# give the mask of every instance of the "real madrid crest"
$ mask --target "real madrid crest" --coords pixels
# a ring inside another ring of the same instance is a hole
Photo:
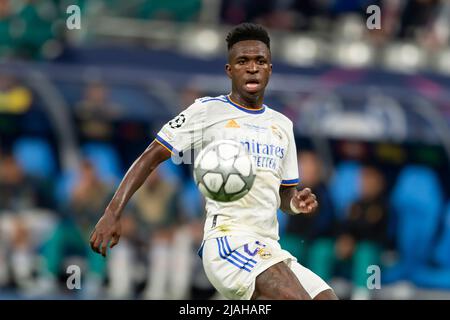
[[[272,257],[272,254],[268,250],[264,248],[260,248],[258,251],[258,255],[263,259],[268,259]]]

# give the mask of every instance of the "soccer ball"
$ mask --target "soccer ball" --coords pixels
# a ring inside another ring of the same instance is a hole
[[[200,191],[207,197],[213,200],[223,202],[228,202],[235,201],[242,198],[249,192],[253,185],[256,175],[256,166],[245,148],[240,143],[230,140],[219,140],[208,145],[200,152],[194,164],[194,179]]]

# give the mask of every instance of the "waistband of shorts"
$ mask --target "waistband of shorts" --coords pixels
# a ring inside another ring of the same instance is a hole
[[[271,237],[266,234],[262,234],[254,231],[252,230],[245,230],[235,229],[224,231],[223,231],[218,228],[217,229],[209,230],[209,232],[205,233],[203,240],[206,241],[208,240],[226,236],[238,236],[255,239],[255,240],[262,239],[269,239],[273,241],[279,241],[279,239]]]

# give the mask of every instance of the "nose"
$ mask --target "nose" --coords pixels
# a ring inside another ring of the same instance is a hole
[[[251,73],[252,74],[257,73],[259,71],[258,68],[257,64],[254,62],[250,62],[248,65],[247,72]]]

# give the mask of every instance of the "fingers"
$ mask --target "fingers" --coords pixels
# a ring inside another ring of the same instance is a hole
[[[104,237],[99,234],[94,230],[94,231],[91,236],[90,240],[90,244],[91,248],[93,251],[98,253],[105,257],[106,257],[107,253],[108,243],[110,248],[112,248],[118,244],[120,237],[118,234],[112,236],[112,237],[108,236]]]
[[[309,211],[311,211],[317,207],[318,205],[318,203],[315,197],[311,197],[304,201],[303,200],[304,206],[303,208],[305,208]]]
[[[96,228],[94,228],[91,233],[89,237],[90,241],[91,243],[94,236],[95,238],[96,236]]]
[[[300,200],[305,200],[309,198],[312,194],[311,190],[310,188],[306,188],[302,190],[297,193],[297,198]]]
[[[108,235],[102,242],[101,249],[101,253],[103,257],[107,257],[106,256],[107,249],[109,242],[111,239]]]
[[[110,244],[110,245],[111,250],[114,246],[118,244],[120,237],[121,236],[115,235],[112,238],[112,240]]]
[[[301,201],[298,206],[300,210],[304,211],[311,212],[318,207],[318,203],[317,200],[311,199],[309,199],[305,201]]]
[[[100,253],[100,250],[99,249],[102,242],[102,237],[101,235],[97,235],[96,239],[95,240],[91,246],[94,251],[98,253]]]
[[[318,206],[316,195],[312,193],[310,188],[306,188],[297,193],[296,197],[298,201],[298,207],[301,211],[309,213],[315,211],[315,210]]]
[[[318,204],[317,200],[313,199],[315,200],[311,200],[310,203],[307,204],[307,209],[310,211],[308,212],[312,212],[316,210],[318,206]]]
[[[90,239],[90,243],[91,249],[95,252],[97,252],[95,245],[94,245],[98,236],[97,237],[97,233],[95,229],[94,230],[91,235]]]

